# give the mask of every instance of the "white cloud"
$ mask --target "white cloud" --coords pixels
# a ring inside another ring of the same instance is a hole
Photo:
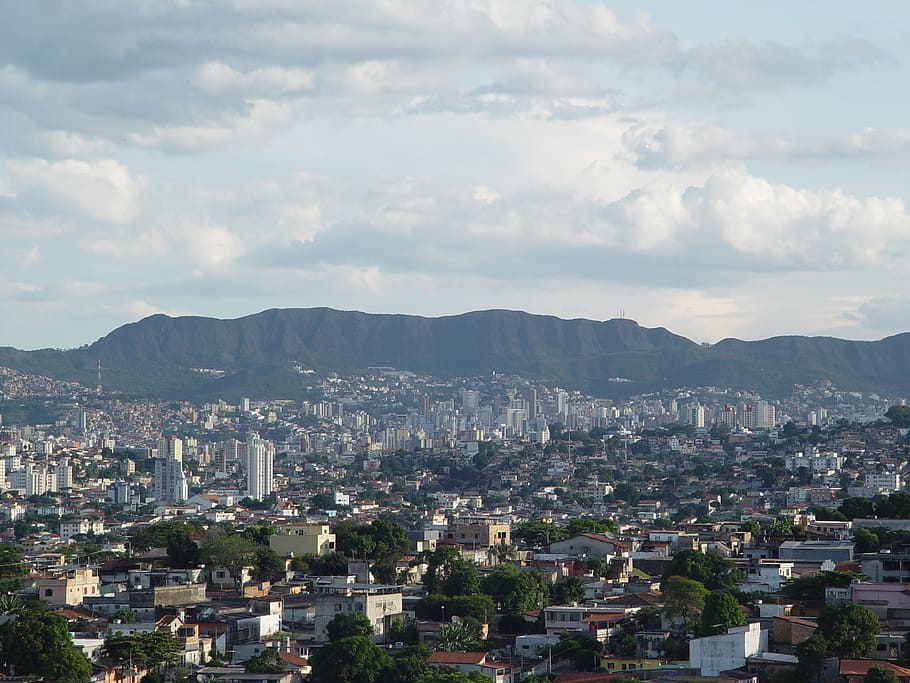
[[[7,164],[7,182],[18,199],[28,202],[30,195],[36,194],[38,201],[49,201],[57,204],[64,210],[73,210],[90,219],[117,224],[126,223],[136,216],[145,182],[143,178],[134,178],[127,167],[114,160],[85,161],[73,159],[50,161],[42,159],[11,160]]]

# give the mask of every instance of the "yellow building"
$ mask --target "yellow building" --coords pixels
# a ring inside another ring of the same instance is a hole
[[[335,550],[335,535],[331,533],[329,525],[288,525],[277,528],[277,532],[268,538],[271,549],[281,556],[292,556],[322,555]]]

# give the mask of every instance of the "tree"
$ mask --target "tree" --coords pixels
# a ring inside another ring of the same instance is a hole
[[[665,571],[664,577],[678,576],[688,578],[701,583],[709,590],[726,589],[736,589],[744,579],[743,573],[737,569],[733,562],[718,553],[709,552],[705,553],[695,550],[684,550],[675,554]]]
[[[201,550],[201,557],[214,567],[224,567],[229,571],[235,583],[236,588],[240,588],[244,568],[255,565],[255,559],[256,545],[239,535],[220,536],[206,541]]]
[[[701,617],[700,635],[704,636],[725,633],[729,627],[741,625],[745,622],[742,610],[738,602],[730,592],[725,590],[717,590],[709,593],[705,599]]]
[[[616,529],[616,523],[611,519],[603,519],[599,521],[588,518],[575,518],[568,521],[566,529],[569,536],[581,533],[615,533]]]
[[[826,639],[816,631],[807,639],[797,645],[795,651],[798,658],[797,673],[800,679],[814,680],[818,681],[823,670],[830,646]]]
[[[360,612],[342,612],[334,616],[333,619],[326,624],[326,631],[330,642],[353,636],[361,636],[368,637],[373,635],[374,631],[373,627],[368,617]]]
[[[472,619],[464,619],[456,618],[451,621],[440,625],[438,645],[439,649],[447,651],[465,651],[479,648],[482,638],[481,634],[482,630],[480,622]]]
[[[252,525],[244,529],[241,536],[254,544],[268,546],[270,536],[276,533],[275,527],[265,524],[259,525]]]
[[[5,594],[19,590],[23,586],[24,581],[27,576],[27,570],[25,565],[22,560],[22,555],[18,548],[11,544],[5,543],[0,545],[0,593]]]
[[[760,538],[762,534],[761,526],[757,521],[753,520],[749,520],[742,523],[739,527],[740,531],[746,532],[750,532],[754,538]]]
[[[102,656],[106,659],[121,665],[130,665],[139,669],[150,669],[167,662],[172,661],[179,655],[180,649],[171,631],[152,631],[150,632],[138,632],[133,635],[126,635],[118,633],[113,633],[106,638],[102,650]]]
[[[561,605],[570,604],[574,602],[580,602],[584,600],[585,592],[585,584],[580,577],[572,576],[558,581],[552,586],[551,593],[551,600],[552,604]]]
[[[480,585],[481,591],[489,595],[505,609],[510,612],[521,612],[539,608],[548,596],[549,591],[541,575],[536,572],[523,572],[513,565],[509,564],[500,564],[484,577]]]
[[[397,643],[414,644],[419,641],[419,635],[416,618],[408,617],[393,619],[390,625],[389,634],[389,639],[393,642]]]
[[[868,553],[877,552],[881,546],[881,542],[879,536],[873,531],[864,527],[855,529],[853,537],[856,547],[857,553]]]
[[[442,592],[449,596],[466,595],[470,595],[478,593],[480,588],[480,583],[476,566],[472,561],[462,558],[457,558],[451,563],[448,574],[442,584]],[[498,565],[501,566],[513,566],[511,565]]]
[[[348,567],[347,559],[343,556],[336,552],[331,552],[321,556],[308,558],[308,570],[311,575],[316,576],[338,576],[347,575]]]
[[[597,650],[591,649],[580,649],[575,652],[573,657],[575,665],[577,671],[583,672],[588,671],[594,671],[599,668],[601,660],[601,655]]]
[[[90,678],[91,666],[88,660],[73,644],[69,636],[66,620],[48,611],[41,604],[29,603],[17,617],[0,625],[0,643],[2,647],[2,659],[5,665],[14,667],[17,674],[41,676],[59,683],[84,683]]]
[[[244,671],[247,673],[283,673],[286,668],[280,657],[277,649],[273,648],[266,648],[263,652],[247,660]]]
[[[252,557],[253,567],[253,578],[257,581],[274,581],[276,577],[281,578],[285,571],[285,566],[284,561],[269,546],[258,546],[254,548]]]
[[[374,683],[380,680],[386,670],[391,669],[392,659],[368,638],[363,636],[351,636],[328,644],[311,655],[310,660],[312,668],[311,683]]]
[[[116,611],[113,616],[113,619],[122,623],[137,623],[139,620],[135,612],[131,610],[121,608]]]
[[[892,423],[895,427],[902,428],[910,427],[910,406],[893,405],[886,411],[885,415]]]
[[[662,581],[661,585],[664,601],[664,611],[670,619],[680,619],[682,623],[682,629],[684,633],[688,633],[690,624],[696,620],[703,610],[708,592],[701,582],[681,576],[672,576]]]
[[[858,518],[869,518],[873,516],[874,510],[872,502],[866,498],[858,497],[848,497],[842,503],[838,509],[849,521]]]
[[[899,683],[899,680],[896,674],[892,669],[879,666],[872,666],[867,672],[863,679],[863,683]]]
[[[860,605],[852,604],[826,605],[819,614],[817,631],[828,642],[831,652],[842,658],[858,658],[876,645],[876,637],[880,630],[880,624],[876,615],[868,609]]]
[[[853,581],[860,578],[860,575],[850,572],[822,571],[818,574],[792,579],[782,586],[781,592],[789,598],[811,600],[824,600],[827,587],[847,587]]]
[[[567,533],[565,528],[557,524],[538,520],[531,520],[526,522],[522,522],[516,525],[512,530],[511,535],[512,539],[522,542],[526,545],[535,548],[540,548],[545,546],[552,542],[565,539]]]

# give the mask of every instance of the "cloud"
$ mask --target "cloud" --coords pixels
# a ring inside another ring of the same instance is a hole
[[[635,157],[636,163],[642,168],[681,168],[715,165],[730,161],[772,160],[777,161],[820,161],[843,160],[909,163],[910,159],[910,129],[884,129],[868,128],[848,132],[826,131],[789,131],[749,134],[721,127],[670,123],[634,125],[623,135],[623,143]]]
[[[85,161],[73,159],[54,161],[40,159],[11,160],[6,164],[7,184],[15,198],[15,204],[34,210],[41,206],[56,205],[60,211],[75,211],[88,219],[117,224],[127,223],[136,216],[144,184],[143,178],[134,178],[127,167],[114,160]]]

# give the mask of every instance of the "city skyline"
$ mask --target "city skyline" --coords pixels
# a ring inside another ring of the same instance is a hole
[[[25,4],[9,8],[0,39],[0,232],[8,266],[0,277],[0,314],[8,321],[0,346],[75,348],[154,312],[235,318],[270,308],[313,307],[436,316],[493,308],[607,321],[624,313],[646,327],[661,326],[700,342],[806,333],[870,340],[905,331],[910,302],[895,285],[908,275],[904,257],[910,243],[906,173],[910,150],[905,83],[910,54],[902,29],[906,7],[771,3],[753,7],[579,1],[436,3],[390,2],[289,3],[275,0],[252,3],[63,4],[54,12]]]

